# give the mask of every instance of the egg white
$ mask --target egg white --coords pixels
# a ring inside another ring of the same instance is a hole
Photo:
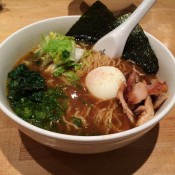
[[[88,90],[91,94],[97,98],[104,100],[106,100],[111,99],[116,97],[120,86],[122,83],[126,81],[124,74],[117,68],[116,67],[108,66],[103,66],[94,69],[88,73],[85,79],[85,83]]]

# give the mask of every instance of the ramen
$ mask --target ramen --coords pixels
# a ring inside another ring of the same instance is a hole
[[[73,37],[65,36],[61,34],[51,32],[48,36],[42,36],[42,40],[40,44],[32,49],[30,52],[18,61],[13,69],[8,75],[7,87],[8,91],[8,97],[11,107],[17,115],[26,121],[34,125],[44,129],[64,134],[89,136],[111,134],[124,131],[140,125],[148,121],[153,118],[155,113],[167,98],[167,93],[168,88],[165,82],[160,81],[155,75],[146,74],[142,69],[133,63],[125,60],[121,58],[111,59],[102,52],[96,52],[87,46],[77,45]]]

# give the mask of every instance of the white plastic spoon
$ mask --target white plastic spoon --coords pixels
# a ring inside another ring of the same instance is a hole
[[[156,1],[157,0],[144,0],[139,6],[131,15],[128,19],[115,29],[110,32],[104,36],[94,45],[93,49],[97,51],[104,51],[105,54],[112,58],[116,58],[121,56],[123,52],[128,37],[134,28],[138,23],[144,16],[146,14]]]

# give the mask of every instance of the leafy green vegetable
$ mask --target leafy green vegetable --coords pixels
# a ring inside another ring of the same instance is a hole
[[[40,44],[37,48],[34,49],[35,57],[37,58],[37,62],[39,59],[42,63],[41,64],[42,66],[46,66],[51,63],[56,66],[55,67],[53,71],[51,73],[55,76],[59,77],[65,73],[65,77],[67,77],[65,72],[70,71],[68,70],[72,69],[76,70],[80,68],[80,64],[77,61],[75,57],[75,46],[76,46],[74,37],[69,37],[58,33],[54,33],[52,32],[47,36],[43,36],[42,34],[42,40]]]
[[[76,74],[76,73],[72,71],[68,71],[63,74],[67,79],[67,80],[71,82],[75,82],[79,80],[79,78]]]
[[[26,65],[25,64],[21,64],[14,70],[9,73],[8,76],[10,79],[9,84],[9,88],[15,90],[13,89],[21,91],[26,90],[31,91],[29,90],[33,90],[44,89],[45,87],[45,80],[40,76],[38,72],[30,71]]]
[[[16,69],[8,73],[8,77],[13,79],[17,79],[17,78],[22,76],[26,74],[27,71],[28,73],[28,67],[24,64],[23,64],[19,65],[19,66],[15,68]]]
[[[96,1],[88,10],[88,11],[83,14],[80,18],[71,28],[67,33],[66,35],[69,36],[74,36],[76,40],[84,43],[93,44],[96,42],[103,36],[110,31],[115,28],[115,27],[114,23],[116,19],[114,15],[108,10],[106,6],[99,1]]]
[[[45,80],[40,76],[38,72],[30,71],[26,65],[25,64],[21,64],[13,70],[8,74],[8,82],[9,96],[8,94],[9,99],[15,99],[22,98],[20,97],[24,95],[22,94],[30,94],[31,90],[32,91],[44,90],[46,87]]]
[[[47,89],[46,86],[45,82],[41,76],[36,72],[30,71],[26,65],[22,64],[21,64],[13,70],[8,74],[8,80],[7,84],[8,90],[8,98],[11,106],[15,113],[20,117],[26,121],[32,124],[45,129],[50,130],[54,130],[55,132],[55,123],[62,120],[62,116],[63,116],[66,110],[67,106],[67,97],[61,88],[53,89]],[[36,84],[33,83],[35,82]]]
[[[76,117],[72,117],[72,120],[75,125],[81,128],[83,125],[82,120],[81,119]]]
[[[58,33],[54,33],[52,32],[47,36],[43,36],[42,34],[42,39],[41,43],[35,51],[35,55],[39,58],[41,58],[44,63],[42,64],[46,65],[51,62],[53,62],[57,65],[61,65],[70,62],[75,61],[74,59],[75,45],[75,41],[73,37],[68,37],[64,35]]]
[[[25,96],[22,97],[18,100],[11,100],[11,106],[15,113],[26,121],[34,125],[48,130],[52,130],[52,127],[51,122],[57,122],[62,119],[62,114],[63,116],[67,108],[66,97],[63,92],[57,89],[50,89],[52,90],[47,90],[42,93],[38,92],[35,93],[35,97],[33,97],[33,93],[30,95],[25,97]],[[41,99],[36,98],[38,95]]]
[[[52,74],[57,77],[64,76],[62,77],[66,78],[66,82],[68,82],[65,84],[72,85],[78,85],[80,79],[79,78],[75,72],[74,70],[76,70],[80,67],[75,66],[75,68],[71,70],[66,70],[65,67],[61,66],[59,67],[58,67],[55,69],[54,70],[52,73]]]
[[[53,74],[54,76],[59,77],[60,76],[66,71],[64,67],[63,66],[59,66],[61,67],[56,67],[58,68],[54,69]]]

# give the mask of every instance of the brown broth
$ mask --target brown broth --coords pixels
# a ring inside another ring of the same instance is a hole
[[[29,62],[29,69],[34,71],[38,71],[42,77],[46,80],[48,88],[55,88],[64,84],[63,89],[69,99],[69,103],[67,111],[62,120],[58,122],[58,131],[65,134],[78,135],[95,135],[110,134],[123,131],[130,129],[134,127],[128,118],[123,112],[122,106],[120,104],[117,99],[113,99],[104,101],[101,101],[87,92],[85,84],[85,79],[86,75],[84,75],[80,78],[80,82],[81,86],[75,86],[65,85],[64,81],[60,78],[54,76],[50,73],[46,72],[44,68],[37,65],[33,58],[33,53],[29,53],[20,60],[17,65],[24,62]],[[121,60],[121,65],[125,65],[125,69],[119,66],[118,68],[127,76],[127,72],[131,72],[132,68],[133,68],[133,64],[122,59]],[[78,127],[73,122],[74,116],[82,121],[82,126]],[[107,116],[113,105],[116,105],[112,111],[112,116],[111,120],[107,120],[105,116]],[[148,80],[156,77],[149,75],[145,75],[147,82]],[[143,73],[143,71],[138,67],[134,65],[139,72]],[[102,115],[97,115],[100,113]]]

